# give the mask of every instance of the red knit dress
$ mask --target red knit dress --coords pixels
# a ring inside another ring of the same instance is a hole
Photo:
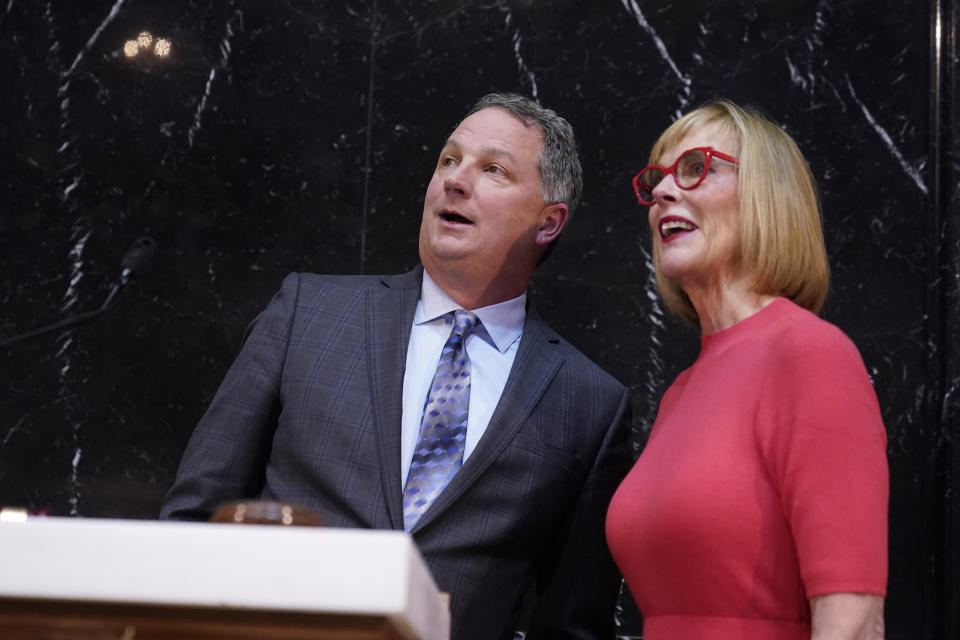
[[[885,435],[876,397],[856,347],[839,329],[780,297],[765,308],[730,328],[702,337],[701,355],[666,391],[645,450],[612,499],[606,519],[607,539],[612,553],[644,617],[644,640],[791,640],[810,639],[809,597],[840,592],[885,594],[887,574],[887,511],[889,487]]]

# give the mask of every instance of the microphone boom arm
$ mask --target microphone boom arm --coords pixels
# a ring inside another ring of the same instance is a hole
[[[156,241],[148,237],[141,237],[133,243],[122,261],[122,270],[119,281],[113,284],[106,298],[99,308],[69,316],[49,325],[37,328],[24,333],[5,338],[0,338],[0,347],[5,347],[35,337],[56,331],[70,328],[92,320],[107,310],[113,301],[118,291],[130,281],[137,271],[141,271],[149,265],[157,246]]]

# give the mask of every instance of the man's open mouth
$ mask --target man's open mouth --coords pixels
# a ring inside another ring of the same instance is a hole
[[[473,222],[460,214],[456,212],[445,211],[440,214],[441,218],[448,222],[458,224],[473,224]]]

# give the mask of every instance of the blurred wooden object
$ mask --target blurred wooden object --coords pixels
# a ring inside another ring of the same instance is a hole
[[[0,638],[15,640],[167,640],[172,638],[370,640],[449,640],[449,611],[412,540],[403,532],[308,527],[157,522],[46,517],[0,523]]]
[[[253,611],[234,611],[225,617],[223,609],[184,607],[162,607],[0,599],[0,636],[6,640],[176,640],[191,639],[254,640],[404,640],[410,636],[401,635],[385,618],[375,616],[354,616]]]
[[[243,500],[225,503],[216,509],[210,518],[210,522],[222,523],[267,524],[294,526],[323,526],[322,517],[317,513],[295,505],[273,501],[261,501]]]

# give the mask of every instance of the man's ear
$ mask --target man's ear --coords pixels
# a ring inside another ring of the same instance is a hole
[[[566,204],[560,203],[547,205],[542,212],[536,240],[538,245],[545,246],[550,244],[558,237],[565,226],[569,218],[569,212]]]

